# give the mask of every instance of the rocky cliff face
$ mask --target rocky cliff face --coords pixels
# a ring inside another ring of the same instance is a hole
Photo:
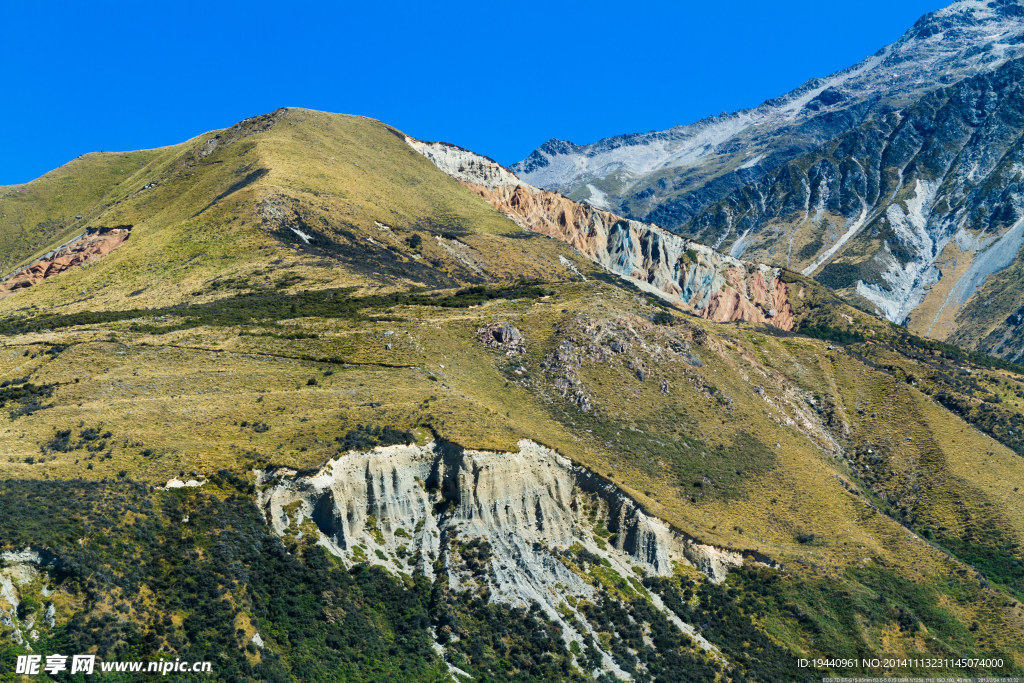
[[[993,71],[931,93],[912,106],[861,126],[819,151],[787,165],[716,203],[686,227],[687,232],[739,254],[800,269],[894,322],[907,325],[920,334],[953,340],[1018,358],[1023,351],[1016,314],[1024,302],[1024,289],[1020,289],[1021,247],[1024,243],[1024,150],[1021,145],[1024,128],[1024,60],[1014,60]]]
[[[87,228],[86,232],[29,264],[10,273],[0,281],[0,299],[18,290],[33,286],[45,279],[59,274],[75,267],[98,260],[124,243],[130,235],[131,226],[124,225],[115,227],[95,227]]]
[[[921,18],[902,38],[852,67],[823,78],[814,78],[795,90],[752,109],[722,115],[663,131],[610,137],[585,146],[552,139],[510,169],[528,182],[635,218],[653,221],[673,229],[683,226],[711,204],[769,172],[862,124],[866,120],[907,106],[929,92],[979,73],[987,72],[1024,53],[1024,6],[1016,0],[961,0]]]
[[[522,227],[561,240],[605,268],[664,298],[706,318],[721,322],[736,321],[765,322],[785,330],[793,329],[793,318],[786,287],[777,268],[745,263],[717,252],[703,244],[677,236],[654,225],[628,219],[526,184],[492,160],[444,143],[426,143],[406,138],[411,145],[448,173],[468,186]]]
[[[597,598],[604,576],[650,598],[678,629],[715,657],[719,653],[691,626],[682,622],[639,582],[645,576],[671,576],[675,565],[695,567],[714,581],[722,581],[730,568],[743,564],[742,553],[705,545],[674,530],[644,512],[639,505],[611,483],[536,443],[522,440],[516,453],[471,452],[448,444],[431,443],[425,446],[395,446],[341,456],[310,477],[286,471],[260,472],[260,504],[273,528],[280,536],[310,534],[346,563],[373,563],[395,574],[422,572],[431,578],[446,577],[450,591],[486,595],[495,601],[524,606],[536,603],[561,627],[566,643],[584,647],[593,642],[594,629],[581,605]],[[602,649],[605,670],[621,675],[614,653]]]
[[[48,598],[54,593],[47,585],[48,576],[45,571],[59,569],[57,558],[44,550],[26,548],[19,551],[3,551],[0,555],[0,623],[12,630],[10,639],[32,652],[32,643],[40,638],[40,630],[51,629],[55,626],[57,613],[54,603],[48,599],[42,610],[24,609],[21,602],[26,598]],[[41,601],[32,599],[27,602],[34,606]]]

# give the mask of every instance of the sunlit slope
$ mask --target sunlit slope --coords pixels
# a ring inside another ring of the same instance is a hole
[[[113,191],[112,199],[89,217],[89,225],[133,225],[130,241],[100,262],[62,274],[0,304],[5,309],[64,304],[69,310],[147,306],[202,301],[227,291],[252,290],[274,273],[308,289],[329,286],[457,286],[461,284],[574,275],[559,262],[559,254],[576,261],[569,249],[553,246],[548,239],[526,232],[407,147],[399,133],[375,120],[284,108],[162,151]],[[589,272],[593,267],[581,260],[580,267]]]
[[[839,588],[867,592],[861,568],[918,584],[955,624],[979,623],[978,632],[933,622],[935,642],[917,643],[917,635],[886,634],[887,624],[843,625],[842,637],[879,644],[890,638],[908,652],[950,652],[987,643],[1018,658],[1019,622],[1021,503],[1013,483],[1024,481],[1024,460],[943,409],[917,388],[827,341],[777,335],[766,328],[725,327],[681,317],[668,325],[651,322],[658,306],[611,285],[583,283],[539,291],[508,292],[464,309],[449,299],[383,302],[354,316],[321,315],[308,298],[281,293],[291,318],[237,325],[220,319],[144,317],[9,338],[2,357],[4,378],[32,377],[38,395],[7,400],[0,437],[4,476],[22,478],[126,478],[161,484],[176,476],[210,477],[222,468],[242,475],[270,464],[313,469],[343,449],[344,436],[364,425],[384,425],[477,448],[507,450],[523,437],[545,443],[624,487],[653,512],[703,541],[756,553],[784,564],[788,577],[818,586],[805,600]],[[489,348],[479,340],[480,329],[497,322],[513,323],[526,340],[521,354]],[[770,627],[811,653],[825,648],[798,618],[781,613]],[[813,623],[839,629],[833,614],[805,606]],[[1020,378],[995,371],[982,371],[981,382]],[[930,542],[954,551],[961,559],[949,559]]]
[[[161,149],[122,153],[96,153],[84,155],[29,183],[20,185],[0,186],[0,274],[5,273],[22,262],[82,232],[86,226],[92,225],[109,203],[121,197],[127,187],[131,186],[136,173],[161,154]]]

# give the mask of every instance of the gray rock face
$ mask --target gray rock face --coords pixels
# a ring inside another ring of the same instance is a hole
[[[406,142],[415,150],[429,159],[437,166],[457,179],[482,185],[491,189],[521,182],[516,176],[493,160],[460,147],[445,143],[429,143],[406,137]]]
[[[579,253],[638,287],[706,318],[721,322],[738,321],[765,322],[785,330],[792,329],[793,319],[786,286],[778,269],[762,264],[749,264],[720,253],[700,243],[684,239],[656,225],[631,220],[526,184],[491,160],[446,143],[427,143],[406,137],[406,141],[446,173],[466,184],[521,227],[566,242]],[[582,277],[578,269],[570,268],[576,275]],[[492,336],[484,343],[495,344]]]
[[[1024,58],[931,93],[912,106],[868,122],[812,154],[788,164],[709,207],[682,229],[738,253],[799,269],[894,322],[910,326],[916,332],[1019,358],[1024,350],[1020,321],[1014,317],[1024,303],[1024,288],[1020,288],[1021,248],[1024,243]]]
[[[481,341],[491,347],[504,349],[511,355],[522,352],[524,348],[524,339],[520,331],[511,323],[495,323],[478,329],[478,336]]]
[[[15,644],[24,645],[30,640],[36,640],[40,637],[38,631],[34,630],[38,621],[37,616],[41,616],[41,624],[53,629],[56,625],[56,608],[52,602],[47,603],[41,615],[33,613],[24,616],[24,620],[19,619],[19,608],[23,596],[22,590],[46,578],[45,571],[59,567],[60,563],[55,556],[46,550],[27,547],[17,551],[3,551],[0,555],[0,613],[0,623],[13,630],[9,636]],[[53,592],[44,584],[39,587],[42,595],[49,597]]]
[[[610,483],[537,443],[521,440],[518,453],[469,452],[449,445],[397,446],[341,456],[311,478],[260,472],[260,503],[276,533],[316,533],[320,543],[347,563],[370,562],[395,573],[422,572],[431,578],[444,577],[454,591],[489,591],[492,600],[525,606],[535,602],[562,627],[565,639],[583,644],[583,636],[589,634],[586,618],[566,619],[566,610],[576,613],[576,599],[592,599],[598,589],[567,560],[570,549],[583,549],[641,591],[637,576],[672,574],[673,563],[694,566],[717,582],[744,559],[740,553],[696,542],[645,513],[638,504]],[[693,628],[675,618],[672,622],[709,651],[715,651]],[[608,670],[616,671],[611,653],[605,653]]]

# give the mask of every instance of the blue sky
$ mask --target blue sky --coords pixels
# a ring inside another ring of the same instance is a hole
[[[6,3],[0,19],[0,98],[0,184],[25,182],[87,151],[137,149],[172,144],[280,106],[298,106],[377,117],[419,138],[453,142],[511,164],[552,136],[586,143],[615,134],[668,128],[709,115],[757,105],[808,80],[850,65],[899,37],[920,15],[948,3],[932,0],[863,0],[833,3],[810,0],[707,2],[381,2],[106,2]]]

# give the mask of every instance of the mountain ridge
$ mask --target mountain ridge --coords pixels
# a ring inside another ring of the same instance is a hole
[[[686,232],[714,238],[732,250],[765,257],[766,251],[785,250],[782,259],[899,324],[906,322],[917,333],[964,341],[967,330],[989,317],[979,337],[1015,329],[1005,321],[1021,306],[1020,291],[993,298],[993,287],[1012,281],[1019,253],[1020,188],[1015,169],[1019,164],[1020,121],[1017,112],[1022,61],[1014,60],[993,72],[975,77],[930,95],[902,112],[851,133],[822,151],[787,166],[729,197],[699,216]],[[1006,350],[1013,355],[1021,350],[1012,344]],[[994,350],[990,344],[981,343],[982,350]]]
[[[634,184],[647,182],[641,176],[672,165],[685,167],[692,156],[695,161],[731,140],[733,145],[724,154],[737,150],[738,134],[750,126],[770,124],[773,117],[796,121],[802,118],[821,118],[823,110],[839,113],[835,105],[858,96],[872,111],[878,107],[877,98],[888,107],[897,108],[936,87],[948,85],[980,65],[1001,62],[1023,53],[1019,39],[1024,30],[1020,3],[1013,0],[961,0],[924,16],[894,44],[886,46],[853,66],[824,77],[810,79],[792,91],[752,108],[706,118],[664,130],[610,137],[585,145],[551,139],[537,152],[509,167],[526,181],[548,189],[557,190],[575,199],[588,197],[577,193],[589,180],[583,160],[565,159],[565,173],[560,173],[551,165],[568,152],[590,156],[619,148],[639,147],[639,142],[677,141],[678,149],[655,150],[636,159],[608,160],[613,170],[601,169],[593,178],[607,177],[622,169]],[[907,68],[915,83],[901,83],[901,88],[872,97],[872,92],[879,84],[895,79],[894,68]],[[962,54],[961,44],[977,39],[986,28],[998,33],[984,32],[985,45],[971,54]],[[830,139],[829,122],[824,120],[821,132],[808,131],[812,145]],[[676,224],[663,209],[659,214],[636,215],[672,227]],[[837,130],[847,130],[855,120],[839,123]],[[699,138],[700,133],[714,128],[710,138]],[[742,146],[748,151],[752,147],[749,140]],[[836,87],[854,91],[843,94]],[[758,152],[746,151],[748,159]],[[628,203],[628,192],[621,201]],[[771,147],[769,143],[754,146]]]
[[[760,264],[745,263],[714,251],[703,244],[682,239],[658,226],[630,220],[531,186],[492,160],[446,143],[426,143],[406,137],[407,142],[448,174],[464,183],[522,227],[562,241],[606,269],[691,312],[719,322],[737,321],[767,323],[785,330],[793,329],[794,322],[786,288],[780,271]]]

